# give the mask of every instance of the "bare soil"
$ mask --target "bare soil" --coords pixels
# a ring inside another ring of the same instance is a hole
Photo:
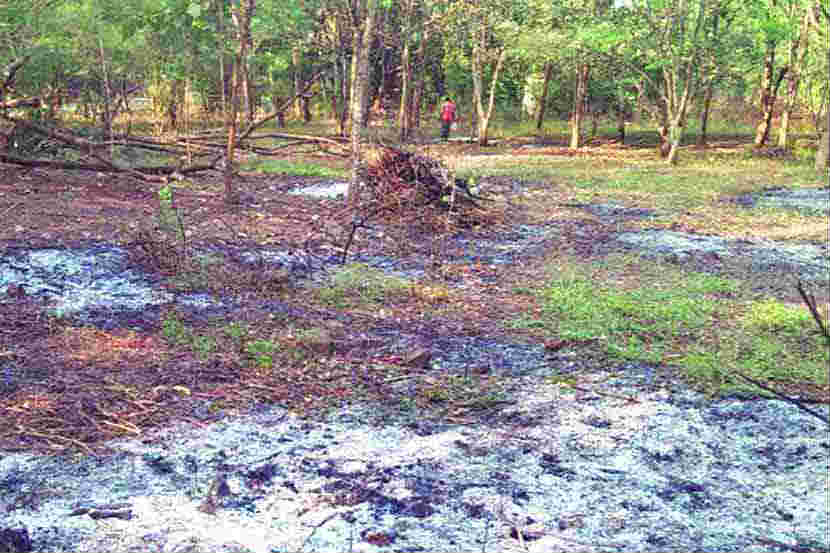
[[[9,393],[0,394],[0,449],[47,452],[104,451],[104,441],[121,436],[139,437],[152,428],[182,419],[203,426],[222,413],[241,412],[263,402],[278,402],[309,413],[327,407],[336,398],[390,400],[389,380],[427,369],[389,355],[390,343],[366,331],[371,328],[400,329],[419,336],[425,349],[442,336],[506,336],[503,321],[538,308],[534,297],[517,291],[543,282],[546,272],[544,255],[510,267],[469,267],[438,260],[429,275],[439,286],[449,274],[465,283],[438,300],[422,294],[402,297],[381,309],[338,310],[319,303],[309,288],[294,286],[281,275],[271,280],[247,266],[231,264],[215,270],[211,287],[234,299],[235,308],[224,315],[225,321],[244,321],[260,336],[285,336],[285,328],[324,329],[331,337],[330,350],[322,352],[300,342],[270,371],[256,365],[235,341],[215,331],[219,352],[205,358],[166,339],[161,328],[105,331],[50,317],[40,299],[0,293],[0,365],[31,376]],[[166,282],[176,277],[177,267],[165,264],[142,248],[142,233],[154,227],[160,206],[156,187],[121,176],[0,166],[0,253],[24,248],[71,247],[101,240],[127,247],[136,262]],[[192,246],[311,248],[318,252],[336,249],[327,243],[326,220],[335,220],[343,202],[285,194],[291,188],[318,183],[327,179],[243,173],[238,180],[242,203],[226,206],[219,174],[203,174],[190,186],[177,188],[176,206],[185,216],[187,239]],[[554,222],[557,231],[547,250],[588,257],[605,254],[604,245],[619,226],[592,218],[573,217]],[[507,204],[482,232],[497,233],[531,219],[522,207]],[[426,253],[434,246],[434,236],[410,234],[411,248]],[[542,339],[531,332],[511,332],[510,340],[539,343]],[[185,321],[210,333],[212,321],[194,319]],[[475,411],[459,406],[454,417],[477,417]],[[492,178],[491,186],[510,188],[509,178]],[[280,313],[263,307],[264,298],[284,307]],[[353,374],[358,367],[361,372],[361,389],[355,389]],[[781,291],[782,299],[798,301],[796,294]],[[482,389],[496,385],[482,375]],[[207,403],[217,407],[214,413],[199,408]]]

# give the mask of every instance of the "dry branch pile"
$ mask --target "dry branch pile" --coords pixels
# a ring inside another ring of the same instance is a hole
[[[453,178],[448,168],[436,159],[419,154],[386,147],[378,152],[377,160],[367,165],[360,176],[362,181],[360,203],[365,212],[385,216],[400,216],[413,215],[420,217],[427,217],[450,212],[455,214],[454,222],[457,224],[472,219],[475,211],[483,211],[476,199],[483,199],[473,195],[463,180]]]
[[[420,234],[430,236],[433,242],[440,241],[441,237],[462,228],[483,224],[499,216],[495,211],[484,209],[477,200],[490,200],[473,194],[464,180],[454,178],[449,169],[438,160],[419,154],[382,146],[373,152],[373,161],[363,164],[358,173],[358,195],[350,201],[350,205],[332,218],[346,233],[345,241],[333,240],[342,250],[342,258],[344,262],[357,230],[379,224],[384,225],[387,237],[394,237],[400,249],[405,250],[408,239]]]

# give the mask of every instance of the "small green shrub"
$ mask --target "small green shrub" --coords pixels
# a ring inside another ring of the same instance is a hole
[[[318,297],[323,301],[338,307],[347,307],[362,304],[379,304],[410,295],[412,291],[412,284],[404,279],[387,275],[381,271],[359,263],[353,263],[343,267],[332,275],[331,285],[318,290]]]
[[[274,354],[280,350],[279,344],[263,339],[257,339],[245,345],[245,352],[252,356],[257,366],[265,369],[269,369],[273,367]]]
[[[191,343],[191,347],[195,353],[196,353],[200,360],[205,361],[217,350],[217,344],[215,338],[205,335],[196,335],[192,337]]]
[[[162,332],[166,340],[177,345],[182,345],[189,344],[192,339],[192,332],[186,325],[173,315],[169,315],[162,320]]]

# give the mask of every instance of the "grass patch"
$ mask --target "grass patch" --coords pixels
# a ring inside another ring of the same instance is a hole
[[[760,379],[810,383],[826,387],[828,379],[826,367],[830,364],[830,350],[806,310],[768,298],[750,299],[751,292],[735,281],[701,273],[689,272],[640,258],[616,256],[597,264],[575,264],[563,270],[537,293],[543,305],[535,317],[512,321],[514,328],[535,328],[561,339],[593,343],[603,361],[640,361],[675,365],[693,382],[708,393],[714,394],[747,387],[733,374],[740,371]]]
[[[402,278],[387,275],[381,271],[359,263],[347,264],[332,275],[331,284],[316,291],[317,298],[324,303],[339,308],[344,308],[377,305],[395,301],[395,299],[408,299],[413,293],[413,287],[412,283]]]
[[[315,164],[272,159],[270,160],[262,160],[254,162],[246,166],[246,170],[267,173],[271,173],[296,176],[300,176],[330,178],[344,178],[348,177],[348,172],[344,169],[333,168]]]

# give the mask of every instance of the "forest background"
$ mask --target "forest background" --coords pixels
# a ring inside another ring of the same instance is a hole
[[[619,135],[624,138],[626,125],[641,123],[660,131],[664,156],[674,164],[683,135],[692,132],[703,145],[713,124],[721,128],[754,127],[754,145],[789,146],[795,133],[819,134],[827,125],[829,87],[828,8],[827,0],[519,0],[404,0],[308,0],[296,3],[265,0],[61,0],[9,1],[0,1],[0,102],[8,122],[11,108],[22,108],[24,117],[35,122],[74,114],[96,122],[111,135],[118,117],[152,109],[157,133],[190,131],[201,121],[224,121],[230,149],[257,125],[272,122],[326,120],[334,123],[334,135],[351,136],[355,157],[373,124],[391,127],[401,140],[413,139],[426,117],[432,123],[439,102],[447,95],[456,99],[463,122],[480,145],[486,145],[494,124],[526,123],[542,133],[547,122],[567,120],[571,149],[581,146],[602,117],[616,120]],[[244,121],[242,137],[235,133]]]

